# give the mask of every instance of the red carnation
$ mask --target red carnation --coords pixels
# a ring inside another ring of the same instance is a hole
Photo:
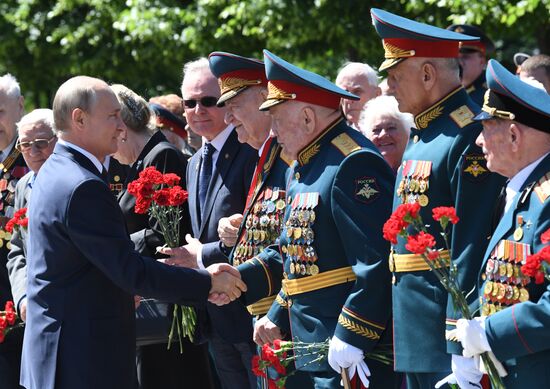
[[[165,185],[172,186],[177,185],[180,181],[180,177],[176,174],[172,173],[167,173],[163,175],[163,181]]]
[[[19,223],[18,223],[21,227],[26,228],[28,227],[28,218],[23,218],[25,219],[21,219]]]
[[[527,256],[525,264],[520,268],[523,274],[530,277],[535,278],[535,284],[539,284],[543,283],[544,279],[544,273],[542,269],[542,259],[541,254],[537,253],[532,255]]]
[[[136,214],[146,214],[148,211],[151,204],[151,200],[142,198],[137,196],[136,200],[136,204],[134,210]]]
[[[163,179],[163,174],[154,167],[152,166],[145,168],[139,175],[139,179],[152,185],[158,185],[163,184],[164,180]]]
[[[440,222],[443,228],[446,228],[446,226],[449,221],[453,224],[457,224],[459,220],[456,214],[456,211],[454,207],[437,207],[432,209],[432,213],[433,219]]]
[[[168,188],[164,188],[156,191],[153,195],[153,199],[157,205],[161,206],[168,206],[170,203],[170,189]]]
[[[260,356],[256,355],[254,355],[251,362],[252,364],[252,369],[253,373],[257,376],[263,377],[267,377],[267,375],[265,371],[265,369],[260,368]]]
[[[421,208],[420,204],[417,202],[412,203],[407,203],[399,205],[397,209],[393,213],[397,218],[402,220],[410,224],[411,219],[416,219],[420,215],[418,215]]]
[[[10,233],[14,232],[13,231],[13,229],[16,224],[16,220],[13,218],[7,222],[5,226],[5,230]]]
[[[550,228],[543,233],[542,234],[540,238],[542,243],[545,244],[550,242]]]
[[[436,260],[439,256],[439,251],[433,250],[429,250],[427,255],[428,259],[432,261]]]
[[[171,206],[178,206],[184,203],[188,198],[188,192],[184,190],[179,186],[175,186],[171,188],[170,189],[170,197],[169,202]]]
[[[430,234],[422,231],[416,235],[411,235],[408,237],[406,245],[405,244],[406,249],[415,254],[424,254],[428,248],[431,248],[435,246],[435,238]]]

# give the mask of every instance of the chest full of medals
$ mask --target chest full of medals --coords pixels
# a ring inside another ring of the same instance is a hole
[[[265,248],[277,242],[281,229],[281,225],[286,205],[285,194],[286,192],[277,187],[266,187],[263,191],[259,193],[254,203],[246,216],[245,225],[238,240],[233,259],[234,267],[252,258],[257,255]]]
[[[397,194],[401,199],[401,203],[411,203],[418,202],[423,207],[427,206],[429,202],[428,192],[429,186],[429,179],[432,168],[432,161],[411,160],[403,161],[402,168],[402,177],[397,188]]]
[[[293,199],[289,199],[290,211],[288,218],[285,223],[286,237],[286,243],[280,247],[285,257],[285,264],[288,264],[288,270],[293,279],[302,276],[307,276],[319,274],[319,268],[317,263],[318,257],[314,245],[315,235],[314,230],[314,226],[316,219],[315,209],[319,201],[319,193],[298,193]]]
[[[526,258],[530,253],[530,245],[523,243],[506,240],[501,240],[495,247],[487,261],[482,277],[485,282],[482,288],[481,314],[487,316],[520,302],[524,302],[529,300],[530,294],[527,286],[530,282],[530,278],[521,272],[521,267],[525,262]]]

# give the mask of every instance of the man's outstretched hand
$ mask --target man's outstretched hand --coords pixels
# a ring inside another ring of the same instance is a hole
[[[206,270],[211,274],[212,284],[209,296],[209,301],[217,305],[224,305],[240,297],[241,293],[247,290],[246,284],[241,280],[241,276],[237,269],[225,263],[220,263],[209,266]]]

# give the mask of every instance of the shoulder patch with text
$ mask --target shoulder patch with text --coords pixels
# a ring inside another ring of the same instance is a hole
[[[468,154],[464,156],[462,167],[462,175],[466,178],[470,180],[477,181],[484,179],[490,173],[486,165],[486,160],[482,154]]]
[[[363,177],[355,180],[355,199],[361,202],[366,203],[370,203],[378,198],[380,191],[375,177]]]

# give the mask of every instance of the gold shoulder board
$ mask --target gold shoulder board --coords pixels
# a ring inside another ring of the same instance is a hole
[[[542,204],[543,203],[544,203],[546,199],[550,196],[550,172],[547,172],[537,183],[533,189],[537,195]]]
[[[353,152],[362,149],[347,133],[342,133],[333,139],[331,142],[344,156],[347,156]]]
[[[471,110],[465,105],[463,105],[449,114],[452,120],[461,128],[462,128],[469,124],[473,122],[472,118],[475,116]]]

